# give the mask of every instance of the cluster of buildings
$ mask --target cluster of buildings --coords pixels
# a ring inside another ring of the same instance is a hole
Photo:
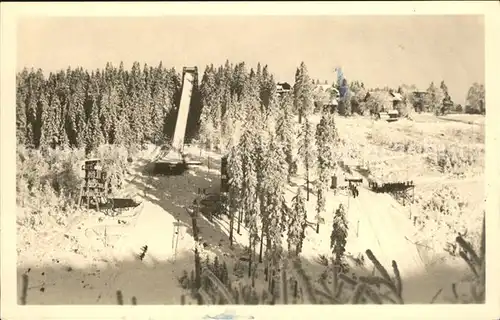
[[[314,90],[316,100],[314,104],[320,104],[324,107],[330,107],[333,111],[337,108],[340,96],[339,90],[333,87],[329,84],[316,84]],[[397,110],[404,101],[403,95],[396,91],[391,90],[389,91],[369,91],[362,100],[366,103],[372,95],[378,95],[382,94],[385,96],[381,99],[384,103],[381,112],[387,112],[391,110]],[[426,91],[421,91],[417,90],[413,92],[413,97],[414,107],[416,111],[421,111],[425,109],[426,97],[429,93]],[[277,82],[277,94],[281,96],[286,93],[293,91],[293,85],[286,82]],[[453,106],[453,102],[450,98],[443,101],[443,107],[450,110]]]

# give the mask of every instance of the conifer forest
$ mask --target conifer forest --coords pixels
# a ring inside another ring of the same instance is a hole
[[[56,72],[25,68],[16,75],[16,112],[17,166],[16,171],[18,300],[20,304],[146,304],[338,304],[485,303],[484,189],[484,84],[472,83],[464,107],[453,102],[445,82],[418,89],[413,85],[404,83],[394,88],[368,88],[361,79],[351,79],[338,68],[330,79],[316,79],[304,62],[296,66],[294,83],[278,82],[271,65],[231,61],[181,70],[160,63],[156,66],[134,61],[130,68],[109,63],[94,71],[72,66]],[[155,170],[173,148],[172,142],[178,131],[183,142],[181,169],[176,175]],[[98,196],[89,196],[85,165],[98,159],[103,186]],[[185,132],[179,121],[186,115]]]

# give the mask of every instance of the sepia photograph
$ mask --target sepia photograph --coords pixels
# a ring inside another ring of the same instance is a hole
[[[480,14],[364,15],[305,15],[296,14],[111,16],[26,16],[16,20],[15,53],[15,106],[11,137],[15,150],[15,206],[8,212],[15,217],[15,236],[17,292],[1,293],[16,296],[17,304],[30,306],[127,305],[309,305],[486,304],[486,113],[486,55],[485,16]]]

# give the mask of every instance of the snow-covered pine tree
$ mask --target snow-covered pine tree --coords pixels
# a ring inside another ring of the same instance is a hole
[[[40,122],[40,136],[38,145],[42,150],[55,147],[54,143],[57,133],[57,126],[55,116],[56,111],[54,109],[54,105],[48,101],[47,93],[42,92],[39,99],[38,104],[38,108],[40,116],[41,121]]]
[[[314,149],[314,137],[313,128],[309,120],[306,116],[302,125],[301,130],[299,134],[299,155],[303,164],[305,169],[306,189],[306,198],[309,202],[310,186],[310,172],[314,165],[315,150]]]
[[[230,246],[233,246],[234,218],[240,219],[240,213],[244,211],[242,194],[243,180],[242,155],[238,146],[233,146],[230,151],[228,155],[228,159],[227,168],[229,179],[229,194],[227,198],[228,202],[228,207],[230,222],[230,233],[229,231]],[[238,221],[238,225],[242,222]]]
[[[260,120],[264,118],[261,109],[261,104],[259,92],[259,84],[255,75],[252,70],[252,73],[246,77],[243,86],[242,92],[240,96],[240,100],[243,104],[243,111],[245,115],[246,120],[249,125],[252,124],[258,126],[254,129],[260,128],[258,130],[263,127],[263,123]]]
[[[18,145],[26,144],[30,141],[27,136],[27,128],[28,124],[27,117],[27,104],[29,88],[28,87],[28,80],[29,74],[26,66],[21,73],[16,74],[16,136]]]
[[[106,143],[114,143],[117,139],[117,128],[119,111],[120,97],[120,86],[119,79],[114,69],[111,64],[107,65],[104,73],[106,79],[102,91],[100,103],[100,120],[104,138]],[[149,119],[151,127],[157,124]],[[161,122],[161,129],[163,129],[163,120]]]
[[[231,91],[235,92],[240,100],[244,94],[246,83],[249,77],[249,73],[245,62],[240,62],[236,64],[235,64],[232,75]],[[226,64],[227,66],[227,61]]]
[[[323,113],[322,118],[316,128],[317,165],[317,174],[318,178],[316,183],[317,191],[316,221],[317,225],[316,232],[319,233],[319,225],[323,220],[321,217],[325,210],[326,199],[325,198],[329,185],[329,180],[334,167],[333,156],[333,151],[336,135],[336,131],[333,120],[333,115],[329,113]]]
[[[216,75],[213,66],[207,66],[203,75],[200,88],[201,96],[202,109],[200,117],[200,142],[204,144],[210,150],[212,150],[213,146],[217,144],[218,138],[220,136],[220,132],[218,132],[218,125],[220,122],[220,92],[218,92],[216,82]]]
[[[226,109],[222,116],[221,123],[221,142],[222,148],[221,152],[225,154],[225,150],[229,150],[236,142],[236,139],[234,139],[234,135],[237,123],[236,124],[235,109],[235,105],[236,101],[230,96],[227,102]]]
[[[61,101],[56,93],[52,98],[51,104],[51,108],[55,111],[55,120],[54,122],[56,126],[56,134],[55,145],[61,148],[66,148],[69,144],[68,138],[65,125],[66,121],[67,111],[65,106],[61,102]]]
[[[36,73],[31,72],[26,83],[28,87],[28,90],[26,106],[26,144],[30,147],[38,148],[40,143],[41,125],[41,121],[40,116],[42,111],[40,107],[39,99],[41,95],[44,82],[43,72],[40,68]]]
[[[90,101],[91,106],[90,117],[87,123],[87,130],[85,135],[87,140],[86,143],[86,154],[90,154],[91,152],[96,150],[104,141],[99,120],[99,107],[98,102],[96,98],[92,98],[91,103]]]
[[[279,140],[276,136],[271,136],[269,140],[268,153],[266,168],[268,173],[267,177],[265,181],[267,192],[276,195],[277,200],[281,200],[281,198],[284,194],[286,185],[286,173],[287,169],[286,166],[285,155],[282,148]]]
[[[137,143],[144,144],[152,140],[152,137],[154,128],[150,118],[152,111],[152,107],[153,105],[152,100],[151,89],[152,75],[150,67],[146,64],[144,64],[142,73],[139,79],[140,83],[139,90],[138,94],[140,111],[139,122],[141,126],[142,135],[140,141]]]
[[[301,76],[299,68],[297,68],[295,74],[295,82],[293,86],[293,109],[295,114],[298,115],[298,121],[300,125],[302,121],[302,119],[300,97],[302,93],[301,78]]]
[[[264,234],[266,233],[270,223],[269,220],[269,213],[266,209],[266,198],[268,190],[268,186],[266,182],[270,177],[270,173],[267,169],[269,161],[269,155],[267,141],[266,142],[267,137],[263,136],[262,132],[255,137],[255,143],[253,151],[255,161],[256,175],[256,188],[255,192],[257,197],[256,201],[258,202],[259,206],[260,221],[262,226],[260,234],[259,262],[262,262],[263,244]]]
[[[341,272],[345,271],[347,267],[344,260],[345,247],[347,243],[348,225],[344,208],[342,204],[340,204],[334,215],[331,237],[331,242],[330,246],[334,257],[334,264]]]
[[[265,65],[262,71],[262,75],[260,78],[260,97],[262,108],[262,112],[265,114],[273,114],[277,111],[276,108],[277,104],[276,103],[276,84],[274,80],[274,76],[268,71],[268,67],[269,66]]]
[[[244,219],[245,226],[247,226],[249,230],[249,247],[250,251],[249,268],[249,276],[251,276],[252,266],[255,250],[256,242],[259,237],[259,216],[260,206],[258,201],[257,188],[257,174],[256,161],[254,152],[255,148],[255,139],[258,135],[257,126],[257,122],[251,121],[249,125],[245,128],[240,141],[240,146],[242,158],[243,177],[242,192]]]
[[[256,181],[255,172],[254,161],[252,153],[253,149],[253,138],[252,134],[248,128],[245,128],[242,134],[238,147],[240,150],[241,157],[242,175],[243,177],[241,191],[241,198],[243,201],[243,208],[242,212],[243,216],[239,218],[239,222],[240,221],[244,221],[246,226],[248,221],[247,217],[249,213],[250,209],[253,205],[253,201],[255,189]],[[238,233],[240,233],[240,222],[238,224]]]
[[[271,255],[278,254],[275,252],[270,252],[271,248],[281,245],[281,240],[283,219],[282,208],[284,201],[286,178],[286,165],[282,149],[277,139],[273,134],[273,132],[269,132],[270,136],[266,156],[264,160],[265,163],[263,167],[264,175],[263,187],[264,195],[262,198],[261,215],[265,218],[264,222],[264,233],[266,240],[266,266],[268,266]]]
[[[282,145],[283,151],[285,155],[285,159],[287,166],[287,173],[286,171],[287,182],[291,182],[291,177],[297,172],[296,164],[293,153],[295,139],[297,135],[293,121],[292,98],[290,94],[286,93],[280,100],[280,106],[277,113],[276,135],[278,140]]]
[[[123,62],[121,62],[119,67],[116,73],[116,82],[117,102],[114,108],[116,112],[116,120],[111,129],[113,138],[113,143],[119,145],[128,145],[131,132],[128,117],[128,100],[127,85],[128,87],[127,79],[128,73],[124,69]],[[76,124],[80,117],[76,117],[72,122]],[[163,128],[164,124],[162,122],[161,127],[161,133],[163,133]],[[75,89],[79,89],[78,85]],[[70,135],[70,142],[72,139]]]
[[[152,107],[150,116],[152,128],[152,143],[160,143],[164,137],[163,128],[167,114],[167,112],[170,108],[170,100],[167,89],[165,83],[165,71],[161,63],[155,70],[154,81],[152,85]]]
[[[129,78],[128,79],[128,102],[130,106],[124,110],[128,114],[128,118],[130,125],[132,136],[132,143],[136,144],[141,143],[144,138],[145,131],[143,125],[143,106],[141,98],[142,92],[144,88],[143,77],[141,68],[140,63],[136,61],[133,63]]]
[[[302,193],[302,189],[303,188],[299,187],[296,194],[292,200],[292,204],[288,221],[288,249],[289,255],[299,255],[301,251],[303,239],[305,238],[305,227],[306,223],[307,213],[305,205],[305,200]]]
[[[294,110],[298,113],[299,117],[299,123],[302,123],[303,118],[308,116],[312,112],[314,108],[313,95],[313,85],[311,80],[308,74],[307,68],[304,62],[302,62],[296,72],[295,78],[294,93]]]
[[[235,113],[238,111],[236,103],[238,102],[237,95],[230,90],[233,84],[233,72],[229,64],[224,67],[220,67],[216,73],[216,97],[215,102],[219,105],[217,109],[217,120],[213,120],[221,123],[215,127],[221,127],[217,131],[220,135],[221,140],[219,144],[223,147],[230,144],[230,132],[232,129],[234,122]]]

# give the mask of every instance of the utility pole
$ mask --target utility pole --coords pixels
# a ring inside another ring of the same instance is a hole
[[[351,190],[349,186],[347,195],[348,201],[348,203],[346,215],[349,213],[350,205],[350,196]],[[350,185],[350,182],[349,183]]]
[[[176,258],[178,243],[180,231],[180,221],[178,218],[176,223],[175,221],[173,224],[174,225],[174,229],[172,241],[172,248],[174,252],[174,263],[176,260]]]

